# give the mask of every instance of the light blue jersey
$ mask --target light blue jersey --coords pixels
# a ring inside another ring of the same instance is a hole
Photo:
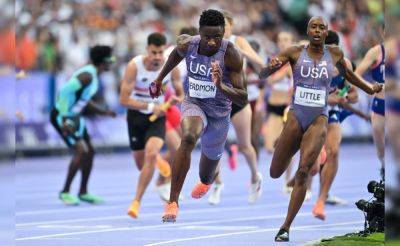
[[[63,123],[63,119],[67,119],[76,129],[74,133],[64,137],[64,139],[68,146],[74,145],[78,139],[82,139],[84,137],[86,130],[86,125],[84,119],[80,115],[82,110],[96,93],[99,86],[99,81],[96,66],[89,64],[77,70],[71,77],[60,89],[57,96],[55,108],[56,112],[54,113],[52,121],[58,131],[62,128]],[[86,72],[91,74],[92,79],[90,83],[84,86],[78,78],[78,75]]]
[[[82,110],[87,104],[97,91],[99,86],[99,81],[96,67],[92,63],[81,68],[74,72],[70,79],[62,86],[57,96],[56,102],[55,106],[61,116],[78,116]],[[90,73],[92,77],[92,81],[88,85],[84,86],[82,84],[78,79],[78,75],[85,72]]]

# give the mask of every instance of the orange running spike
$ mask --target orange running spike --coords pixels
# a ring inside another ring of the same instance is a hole
[[[176,222],[176,218],[178,213],[179,208],[177,203],[175,202],[171,202],[173,203],[166,203],[165,208],[164,214],[162,218],[163,222]]]
[[[200,182],[192,189],[191,196],[196,199],[198,199],[202,197],[207,193],[211,186],[212,185],[207,185]]]

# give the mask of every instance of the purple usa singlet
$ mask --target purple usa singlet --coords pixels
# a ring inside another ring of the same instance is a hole
[[[334,66],[332,57],[327,47],[325,45],[323,55],[321,59],[317,60],[310,58],[307,52],[307,46],[304,46],[293,70],[294,90],[291,107],[304,132],[320,114],[328,116],[327,103],[331,81],[334,76]]]
[[[229,41],[224,39],[222,41],[220,49],[214,55],[210,57],[198,54],[200,36],[196,35],[192,39],[185,57],[187,68],[187,76],[184,82],[184,89],[187,100],[196,104],[207,114],[205,115],[215,118],[225,117],[230,114],[231,108],[231,100],[216,87],[211,78],[211,61],[218,61],[223,73],[222,83],[232,86],[230,80],[224,66],[224,57]]]

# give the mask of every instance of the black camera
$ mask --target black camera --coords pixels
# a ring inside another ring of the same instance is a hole
[[[385,186],[383,181],[379,182],[379,183],[375,181],[370,181],[367,187],[369,193],[372,193],[375,198],[379,201],[384,202],[385,194]]]
[[[384,232],[385,222],[385,206],[384,202],[385,194],[385,185],[383,181],[378,182],[374,181],[370,181],[367,187],[369,193],[373,194],[372,200],[368,201],[361,199],[354,204],[358,207],[357,208],[364,212],[366,221],[365,225],[365,229],[364,233]]]

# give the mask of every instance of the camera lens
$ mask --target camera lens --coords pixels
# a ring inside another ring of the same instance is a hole
[[[363,211],[367,211],[368,207],[368,205],[369,205],[367,201],[363,199],[362,199],[358,201],[354,204],[358,207],[357,208]]]
[[[376,188],[379,184],[378,182],[374,181],[370,181],[367,187],[369,193],[374,193],[374,192]]]

